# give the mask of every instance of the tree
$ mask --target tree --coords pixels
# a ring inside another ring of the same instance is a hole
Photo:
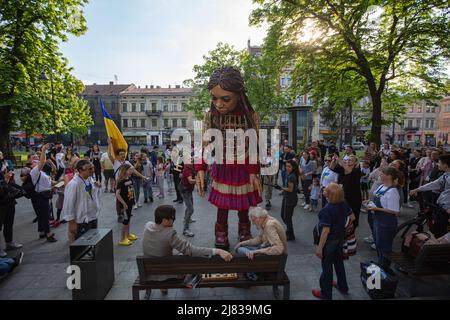
[[[211,101],[209,92],[207,88],[210,75],[217,69],[226,66],[231,66],[240,69],[241,56],[243,53],[236,50],[228,44],[219,42],[214,50],[208,52],[208,55],[203,55],[204,63],[203,65],[194,65],[193,70],[196,74],[194,79],[184,80],[183,85],[192,88],[193,94],[188,103],[187,108],[191,111],[193,111],[197,119],[203,119],[204,114],[209,108]]]
[[[83,16],[82,8],[88,0],[33,1],[17,0],[0,0],[0,148],[10,157],[11,151],[9,135],[10,131],[16,129],[22,129],[27,132],[35,132],[54,133],[53,122],[53,109],[51,87],[53,82],[56,123],[57,132],[68,132],[74,129],[82,129],[91,124],[92,120],[86,102],[76,96],[83,91],[84,87],[82,83],[70,74],[72,70],[68,66],[68,62],[59,51],[59,41],[68,41],[68,35],[81,36],[86,30],[86,22]],[[52,80],[44,81],[40,78],[43,72]]]
[[[380,143],[381,137],[383,96],[388,83],[404,87],[408,93],[416,93],[423,98],[432,100],[448,90],[448,77],[444,71],[449,59],[449,22],[447,1],[396,1],[392,0],[382,1],[373,1],[292,0],[278,1],[274,0],[254,0],[259,6],[251,15],[250,20],[252,24],[259,24],[266,20],[269,24],[269,29],[282,27],[283,32],[278,36],[279,46],[289,46],[296,52],[292,57],[296,66],[299,62],[310,63],[313,59],[302,59],[307,55],[317,55],[320,60],[328,62],[328,69],[315,68],[316,78],[325,78],[330,75],[329,69],[335,70],[336,77],[347,74],[363,82],[371,99],[372,110],[371,115],[371,140]],[[317,37],[304,41],[305,31],[318,33]]]
[[[288,96],[279,90],[279,79],[281,72],[281,65],[275,62],[269,54],[264,54],[264,52],[271,52],[262,48],[263,55],[259,56],[250,53],[246,50],[238,51],[228,44],[218,43],[216,48],[203,57],[205,61],[203,65],[194,65],[194,71],[196,74],[195,78],[183,81],[185,86],[192,87],[193,91],[193,95],[188,104],[188,109],[193,110],[197,118],[202,118],[205,111],[209,109],[211,101],[209,92],[207,88],[209,78],[213,71],[221,67],[227,66],[231,66],[240,70],[246,85],[247,93],[252,106],[259,114],[262,121],[276,119],[279,114],[283,112],[289,103]]]

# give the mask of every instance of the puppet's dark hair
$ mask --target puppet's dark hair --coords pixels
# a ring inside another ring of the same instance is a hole
[[[254,111],[246,94],[245,84],[240,72],[236,69],[232,67],[222,67],[222,68],[215,70],[210,77],[208,85],[208,90],[211,90],[218,85],[224,90],[232,92],[238,95],[239,98],[238,105],[244,109],[245,115],[252,128],[256,129],[256,125],[253,116]],[[214,108],[214,105],[211,101],[211,112]]]

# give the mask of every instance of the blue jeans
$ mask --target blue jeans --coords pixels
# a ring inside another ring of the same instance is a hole
[[[237,253],[245,255],[249,252],[251,252],[260,249],[260,246],[240,246],[236,251]]]
[[[285,169],[282,169],[281,171],[282,181],[282,185],[285,189],[287,187],[287,183],[286,179],[287,177],[287,173]]]
[[[337,277],[337,284],[339,289],[343,291],[348,291],[348,287],[346,279],[346,275],[343,260],[343,240],[335,239],[337,240],[327,240],[323,250],[323,257],[321,262],[322,266],[322,273],[320,277],[320,285],[322,298],[330,300],[332,299],[332,292],[333,270],[333,264]]]
[[[187,191],[189,192],[181,192],[181,195],[184,203],[186,207],[185,211],[184,222],[184,230],[188,230],[189,228],[189,222],[194,212],[193,201],[193,195],[192,191]]]
[[[386,254],[392,252],[392,247],[397,227],[397,218],[384,213],[378,213],[378,212],[373,215],[373,234],[374,240],[377,250],[378,258],[378,262],[381,266],[386,267],[390,267],[390,262],[385,258]]]
[[[13,259],[9,258],[0,258],[0,276],[5,274],[11,271],[13,267],[16,263]]]
[[[135,195],[135,203],[138,204],[139,200],[140,192],[141,182],[141,178],[136,177],[132,177],[133,186]]]
[[[146,199],[153,198],[152,181],[150,180],[146,181],[145,181],[143,185],[144,195],[144,199]]]

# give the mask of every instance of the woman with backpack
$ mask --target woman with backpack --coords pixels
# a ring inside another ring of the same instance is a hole
[[[298,187],[299,171],[298,164],[293,160],[288,160],[285,165],[286,165],[286,179],[287,187],[281,188],[283,191],[283,198],[282,203],[281,216],[283,221],[286,225],[287,229],[286,233],[287,241],[291,241],[295,240],[294,230],[293,229],[292,218],[295,206],[297,205],[298,201],[297,191]]]
[[[15,213],[16,199],[22,197],[24,194],[22,187],[21,187],[15,183],[14,175],[14,171],[7,167],[4,171],[0,172],[0,231],[2,228],[6,244],[5,251],[19,249],[23,247],[23,245],[18,243],[13,242],[13,229]],[[6,252],[0,248],[0,257],[6,257]]]
[[[52,185],[52,181],[50,177],[51,171],[51,166],[46,163],[46,152],[49,146],[48,143],[42,147],[39,161],[30,172],[31,182],[34,187],[34,193],[31,198],[33,205],[38,217],[38,226],[39,238],[46,238],[48,242],[56,242],[54,234],[50,232],[50,227],[49,223],[50,217],[50,201],[53,196]]]

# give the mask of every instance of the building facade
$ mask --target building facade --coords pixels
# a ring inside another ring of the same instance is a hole
[[[417,146],[421,145],[432,146],[436,146],[438,141],[442,139],[438,126],[439,122],[438,121],[441,107],[428,105],[423,101],[406,106],[408,112],[404,115],[404,119],[400,121],[395,126],[383,127],[383,141],[390,141],[393,136],[393,141],[398,144],[403,145]]]
[[[446,145],[450,144],[450,96],[448,96],[443,99],[439,102],[440,108],[440,112],[438,118],[438,142],[440,142],[445,145]]]
[[[115,84],[112,81],[106,85],[92,84],[94,85],[86,85],[84,91],[81,95],[87,102],[93,118],[94,124],[92,127],[88,128],[87,143],[99,143],[103,145],[107,144],[107,136],[100,104],[100,99],[102,100],[107,112],[109,113],[120,130],[121,127],[119,104],[119,99],[120,93],[128,88],[135,87],[131,84]]]
[[[192,89],[188,88],[181,88],[180,86],[165,88],[150,86],[143,88],[133,86],[121,92],[119,100],[119,109],[121,121],[122,132],[128,143],[138,145],[158,145],[169,144],[172,131],[177,128],[184,128],[191,131],[193,127],[194,116],[192,112],[187,111],[187,103],[192,94]]]

